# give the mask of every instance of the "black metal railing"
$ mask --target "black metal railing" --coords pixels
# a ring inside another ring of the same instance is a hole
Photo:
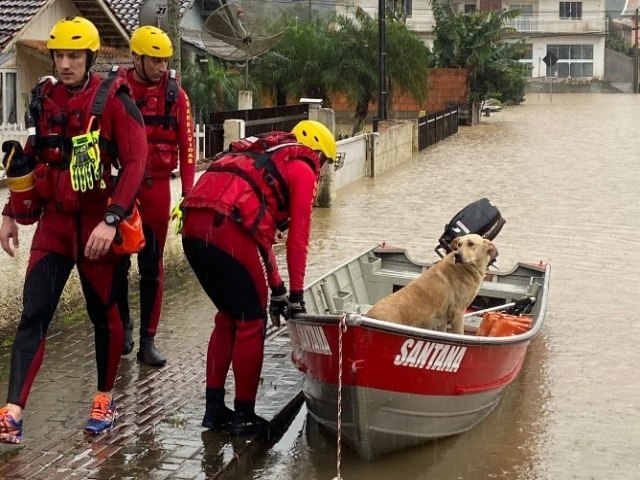
[[[427,114],[419,118],[418,123],[418,149],[422,150],[458,132],[458,106],[450,107],[440,111]]]

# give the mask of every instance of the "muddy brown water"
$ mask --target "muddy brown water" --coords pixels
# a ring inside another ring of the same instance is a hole
[[[638,308],[640,297],[640,249],[638,239],[640,224],[640,161],[639,154],[640,96],[603,94],[532,95],[521,106],[509,108],[425,151],[415,159],[375,179],[365,179],[341,190],[333,209],[315,210],[308,281],[381,241],[404,247],[417,259],[434,260],[433,248],[447,221],[463,206],[486,195],[499,207],[507,223],[495,241],[500,253],[497,266],[507,270],[516,260],[549,262],[552,267],[549,305],[543,329],[530,348],[524,368],[495,411],[477,427],[468,432],[366,463],[346,449],[341,452],[341,473],[344,480],[387,478],[397,480],[432,479],[515,479],[519,480],[608,479],[640,479],[640,379],[638,374],[640,327]],[[253,479],[284,479],[331,480],[337,472],[335,439],[318,429],[302,410],[285,436],[254,469]]]

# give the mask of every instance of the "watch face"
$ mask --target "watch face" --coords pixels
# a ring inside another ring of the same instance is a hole
[[[113,214],[107,214],[104,218],[106,224],[112,226],[116,224],[117,220],[116,216]]]

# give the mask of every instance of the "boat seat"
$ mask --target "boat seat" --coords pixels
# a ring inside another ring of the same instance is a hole
[[[528,285],[516,285],[507,283],[489,282],[483,282],[478,295],[493,297],[506,298],[520,298],[532,294],[532,289],[536,291],[540,286],[536,284]]]

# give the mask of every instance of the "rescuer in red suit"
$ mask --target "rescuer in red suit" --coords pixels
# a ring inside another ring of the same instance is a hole
[[[262,368],[269,286],[271,290],[269,313],[273,323],[279,326],[280,317],[286,318],[304,311],[303,290],[313,202],[321,167],[325,161],[337,161],[337,147],[332,133],[319,122],[306,120],[297,124],[291,133],[277,132],[243,139],[231,144],[229,151],[214,161],[182,202],[183,220],[183,247],[187,258],[204,290],[218,309],[208,348],[206,382],[206,411],[201,425],[213,430],[228,430],[233,434],[257,433],[268,429],[268,421],[256,415],[254,407]],[[273,249],[277,231],[288,228],[286,251],[289,280],[289,294],[279,273]],[[232,364],[235,382],[234,412],[224,402],[226,376]]]
[[[99,32],[90,21],[81,17],[68,17],[56,23],[52,29],[47,43],[58,77],[44,77],[35,87],[30,109],[35,128],[24,149],[14,142],[4,145],[5,163],[12,162],[7,175],[19,165],[29,167],[29,189],[11,190],[9,202],[3,208],[0,232],[0,245],[12,257],[18,244],[18,224],[36,223],[23,291],[23,309],[12,349],[7,405],[0,409],[0,443],[20,443],[22,439],[22,415],[31,388],[43,358],[47,331],[62,292],[75,264],[77,268],[88,314],[94,328],[97,371],[97,392],[94,397],[90,416],[84,427],[85,433],[98,434],[110,429],[115,421],[116,410],[112,392],[122,351],[123,333],[122,323],[115,300],[114,283],[116,272],[125,262],[109,248],[115,240],[119,222],[131,211],[144,174],[147,145],[142,116],[129,95],[124,79],[104,80],[90,70],[100,47]],[[121,168],[117,184],[112,183],[111,165]]]
[[[178,83],[175,71],[167,68],[173,53],[173,46],[167,34],[159,28],[151,26],[142,26],[131,35],[130,47],[135,67],[128,70],[126,76],[132,95],[144,118],[148,143],[148,154],[146,175],[139,194],[139,208],[145,236],[145,246],[137,255],[140,278],[140,343],[137,358],[145,364],[160,367],[166,363],[166,359],[156,348],[154,341],[161,313],[164,285],[163,254],[167,236],[171,205],[170,181],[172,172],[179,164],[182,193],[182,197],[192,189],[195,174],[194,139],[192,118],[188,96]],[[125,277],[119,284],[118,304],[125,328],[124,354],[130,353],[134,349],[133,327],[128,304],[128,282]]]

